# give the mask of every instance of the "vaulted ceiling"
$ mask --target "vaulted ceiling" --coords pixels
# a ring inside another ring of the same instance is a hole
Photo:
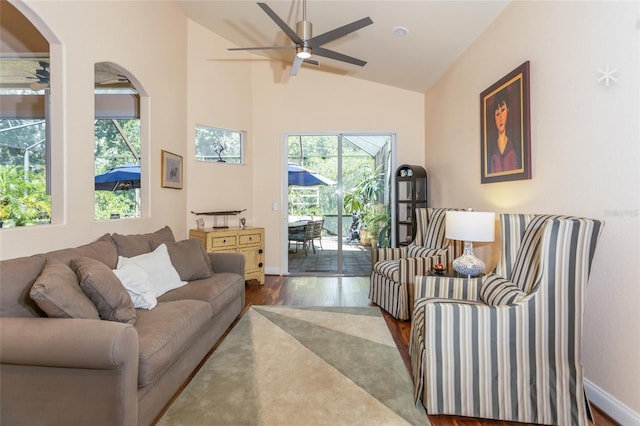
[[[313,35],[317,35],[368,16],[374,23],[328,44],[323,47],[366,61],[366,65],[361,67],[317,56],[320,66],[303,65],[298,74],[306,72],[326,72],[350,76],[422,93],[426,92],[495,19],[508,4],[509,0],[471,0],[465,1],[443,0],[412,0],[408,1],[388,0],[308,0],[306,4],[306,20],[313,24]],[[229,47],[271,46],[293,44],[268,15],[254,1],[218,1],[178,0],[179,5],[191,19],[230,41]],[[295,30],[297,22],[303,18],[302,0],[265,0],[266,4],[290,27]],[[290,67],[296,50],[261,50],[249,52],[229,52],[240,60],[257,55],[282,60],[284,66]],[[229,60],[230,54],[221,58],[211,58]]]
[[[368,16],[374,23],[328,43],[323,47],[366,61],[366,65],[362,67],[322,57],[311,57],[318,60],[319,66],[304,64],[298,73],[323,72],[353,77],[422,93],[428,91],[456,60],[494,20],[508,4],[510,0],[412,0],[408,1],[380,0],[306,0],[306,20],[312,23],[313,35],[318,35]],[[278,25],[253,1],[241,0],[224,1],[218,0],[175,0],[188,17],[229,41],[229,48],[286,45],[293,44]],[[31,25],[4,0],[0,0],[3,47],[12,42],[11,51],[18,52],[22,50],[32,52],[31,58],[24,54],[0,61],[0,79],[3,87],[30,84],[38,80],[37,70],[42,68],[40,60],[48,55],[48,46],[42,37],[16,35]],[[224,52],[217,60],[245,60],[271,58],[282,62],[283,69],[290,67],[295,54],[295,49]],[[290,27],[294,29],[303,16],[302,0],[267,0],[266,4]]]

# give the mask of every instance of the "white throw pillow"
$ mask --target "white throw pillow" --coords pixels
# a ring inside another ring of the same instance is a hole
[[[122,283],[132,300],[136,309],[145,309],[149,310],[154,308],[157,304],[155,290],[150,283],[148,275],[142,268],[135,264],[131,263],[122,266],[121,268],[112,270]]]
[[[135,264],[143,269],[149,277],[149,281],[155,290],[156,298],[169,291],[180,287],[188,283],[181,280],[178,273],[172,264],[166,244],[160,244],[154,251],[129,258],[119,256],[117,268],[120,268],[128,264]]]

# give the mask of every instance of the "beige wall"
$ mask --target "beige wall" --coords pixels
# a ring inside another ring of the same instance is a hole
[[[423,95],[303,67],[296,77],[290,79],[288,65],[270,61],[261,56],[246,53],[226,51],[232,44],[189,20],[188,71],[189,80],[188,135],[188,164],[187,227],[193,227],[195,218],[189,211],[248,210],[243,213],[249,225],[266,227],[266,272],[273,274],[286,273],[281,264],[286,258],[286,217],[283,213],[283,200],[288,188],[282,185],[283,173],[286,168],[283,137],[286,133],[365,132],[396,133],[398,142],[398,162],[420,163],[419,159],[424,158],[424,108]],[[193,161],[193,127],[196,123],[247,131],[245,166],[200,163]],[[237,217],[231,217],[228,224],[237,227]],[[204,217],[207,226],[213,223],[213,217]],[[273,203],[277,203],[277,211],[272,210]]]
[[[268,273],[287,273],[281,267],[287,253],[286,224],[282,200],[286,195],[287,187],[282,185],[283,175],[286,165],[286,154],[283,135],[295,132],[307,133],[342,132],[374,132],[395,133],[397,142],[397,163],[423,164],[419,159],[424,158],[424,95],[342,76],[338,76],[303,67],[295,77],[288,78],[288,69],[282,69],[282,64],[258,61],[253,63],[252,72],[254,132],[253,137],[254,169],[254,204],[257,223],[266,228],[266,264]],[[272,211],[273,202],[278,202],[278,211]]]
[[[188,94],[187,135],[186,140],[188,188],[187,193],[187,228],[194,228],[196,217],[188,212],[243,210],[242,216],[246,217],[249,224],[255,224],[253,202],[253,166],[252,98],[250,66],[246,62],[233,60],[232,53],[226,51],[229,43],[193,21],[188,20]],[[196,124],[247,132],[247,139],[245,143],[245,165],[236,165],[194,161],[195,128]],[[212,226],[215,220],[213,216],[202,216],[206,226]],[[239,216],[226,218],[230,226],[238,226]]]
[[[640,298],[640,282],[637,265],[640,255],[640,147],[640,107],[638,23],[640,14],[638,2],[513,2],[426,96],[426,164],[431,173],[430,198],[433,205],[470,207],[505,212],[572,214],[603,219],[606,223],[596,254],[586,298],[583,348],[586,376],[591,383],[590,398],[594,390],[599,404],[618,411],[633,410],[626,423],[640,421],[640,329],[636,306]],[[482,91],[528,59],[531,64],[531,119],[533,180],[480,185],[480,123],[479,96]],[[618,69],[616,82],[608,87],[598,81],[598,69],[607,66]]]
[[[50,40],[57,39],[51,50],[52,69],[53,153],[56,166],[53,171],[54,197],[54,225],[1,230],[0,258],[10,258],[88,242],[106,232],[134,233],[152,231],[167,224],[172,226],[177,237],[187,236],[184,221],[185,190],[160,189],[160,150],[164,149],[180,155],[185,155],[186,73],[186,20],[178,7],[170,2],[14,2],[18,9],[32,21]],[[94,164],[93,153],[94,63],[103,61],[115,62],[130,72],[150,99],[149,106],[145,111],[150,119],[141,131],[149,137],[150,145],[143,149],[143,177],[146,187],[143,192],[147,216],[142,219],[94,222],[93,189]]]

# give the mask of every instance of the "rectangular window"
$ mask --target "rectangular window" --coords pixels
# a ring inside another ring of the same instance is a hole
[[[224,129],[200,125],[196,125],[195,150],[195,157],[196,161],[214,162],[236,164],[243,164],[243,154],[244,132]]]

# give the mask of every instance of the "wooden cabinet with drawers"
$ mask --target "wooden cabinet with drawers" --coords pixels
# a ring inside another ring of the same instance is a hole
[[[201,240],[207,252],[231,252],[242,253],[245,257],[245,280],[256,279],[261,285],[265,283],[264,266],[264,228],[250,227],[244,228],[209,228],[202,230],[190,229],[190,238],[197,238]]]

